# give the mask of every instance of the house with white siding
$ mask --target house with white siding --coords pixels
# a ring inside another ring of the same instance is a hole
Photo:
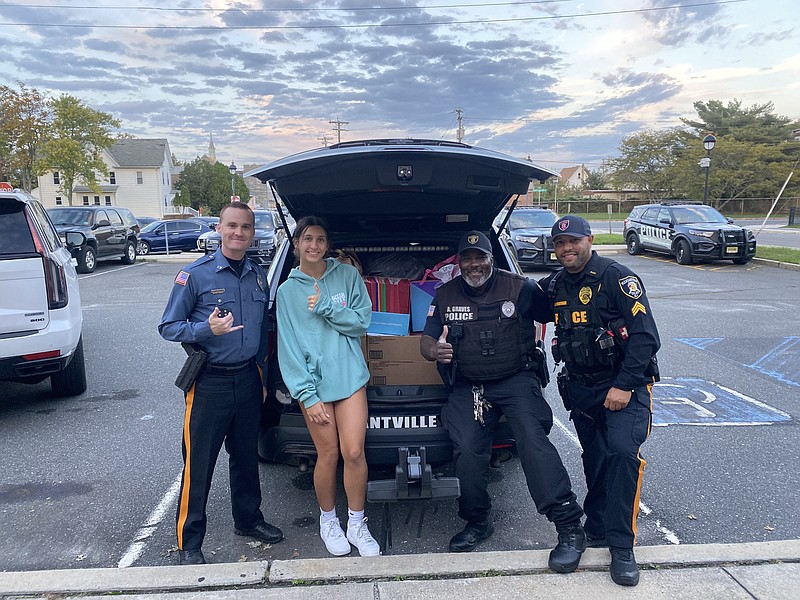
[[[73,206],[105,205],[129,208],[136,217],[161,217],[167,214],[178,212],[172,205],[175,192],[172,182],[173,163],[167,139],[120,139],[111,148],[102,152],[102,157],[107,167],[109,174],[107,179],[99,181],[100,190],[99,194],[84,185],[77,184],[73,189]],[[49,171],[38,178],[38,196],[45,207],[65,206],[69,203],[67,197],[60,189],[60,174],[56,171]]]

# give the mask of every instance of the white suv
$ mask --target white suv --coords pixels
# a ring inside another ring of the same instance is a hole
[[[82,339],[82,315],[77,275],[73,259],[63,244],[42,205],[26,192],[14,189],[8,184],[0,182],[0,312],[0,381],[37,383],[49,377],[54,396],[75,396],[87,390]]]

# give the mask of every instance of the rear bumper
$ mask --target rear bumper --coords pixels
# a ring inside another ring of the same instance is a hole
[[[0,359],[0,380],[35,383],[45,379],[54,373],[60,372],[65,369],[72,359],[74,352],[67,355],[57,357],[39,360],[26,360],[19,356]]]

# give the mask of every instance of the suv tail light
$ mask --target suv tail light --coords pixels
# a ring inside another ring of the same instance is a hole
[[[68,305],[68,290],[65,270],[62,265],[54,260],[45,246],[43,242],[36,226],[29,214],[26,213],[26,217],[35,246],[37,252],[42,256],[48,301],[48,308],[51,310],[63,308]]]

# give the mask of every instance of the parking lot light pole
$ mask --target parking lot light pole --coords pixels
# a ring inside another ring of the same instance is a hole
[[[706,156],[700,162],[701,167],[705,168],[706,172],[705,175],[704,198],[704,204],[707,203],[710,165],[711,164],[710,157],[711,151],[714,147],[716,142],[716,137],[710,132],[703,138],[703,145],[706,151]]]
[[[232,161],[229,167],[229,170],[231,174],[231,201],[233,198],[236,194],[235,191],[235,176],[237,168],[233,161]]]

